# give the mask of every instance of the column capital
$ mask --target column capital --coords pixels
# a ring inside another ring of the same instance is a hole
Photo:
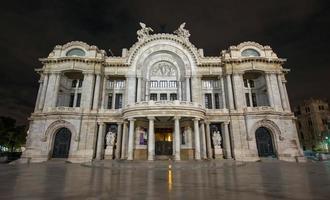
[[[134,118],[128,118],[128,121],[136,121],[136,119]]]
[[[151,120],[155,120],[155,116],[147,116],[147,119],[151,121]]]
[[[244,74],[244,71],[236,71],[232,73],[234,74],[232,75],[236,76],[240,76]]]
[[[179,116],[174,116],[174,118],[173,116],[174,120],[180,120],[182,118]]]
[[[125,122],[117,122],[117,125],[121,125]]]
[[[193,121],[197,121],[197,122],[201,119],[199,118],[193,118]]]
[[[229,121],[224,121],[223,123],[226,125],[230,124],[229,123]]]
[[[105,124],[105,122],[101,121],[96,122],[101,126],[104,126]]]
[[[209,121],[204,121],[204,123],[208,126],[209,126],[211,122]]]

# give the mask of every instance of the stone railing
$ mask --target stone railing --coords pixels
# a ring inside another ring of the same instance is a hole
[[[265,112],[274,111],[276,110],[272,107],[268,106],[260,106],[256,107],[248,107],[244,108],[244,111],[247,112]]]
[[[79,107],[69,107],[59,106],[57,107],[50,108],[46,111],[51,112],[82,112],[83,110],[83,108]]]
[[[152,101],[146,101],[136,102],[132,105],[127,105],[126,108],[142,107],[159,106],[173,106],[186,107],[190,107],[203,108],[202,105],[199,104],[195,102],[180,101],[178,100],[170,101],[166,100],[162,101],[154,101],[150,100]]]

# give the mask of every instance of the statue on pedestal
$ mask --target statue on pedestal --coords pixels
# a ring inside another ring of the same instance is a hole
[[[212,136],[213,144],[214,144],[214,148],[221,148],[221,144],[222,140],[221,135],[219,131],[214,131]]]
[[[116,135],[115,137],[115,133],[114,133],[110,131],[109,131],[106,136],[106,143],[107,147],[110,146],[114,146]]]

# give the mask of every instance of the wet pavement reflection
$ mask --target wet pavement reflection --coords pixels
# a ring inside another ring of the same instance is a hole
[[[104,162],[85,165],[65,163],[61,161],[40,164],[18,165],[0,165],[0,199],[86,199],[90,200],[99,199],[221,199],[229,200],[234,199],[300,199],[330,199],[330,162],[297,164],[277,161],[269,162],[241,163],[232,161],[174,162],[169,161],[149,162]]]

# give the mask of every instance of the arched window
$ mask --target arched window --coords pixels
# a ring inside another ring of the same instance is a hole
[[[69,50],[66,54],[66,56],[85,56],[85,51],[82,51],[84,50],[77,48],[76,48]]]
[[[242,51],[241,55],[245,57],[260,57],[260,53],[257,51],[253,49],[249,48],[250,49],[246,49]]]

